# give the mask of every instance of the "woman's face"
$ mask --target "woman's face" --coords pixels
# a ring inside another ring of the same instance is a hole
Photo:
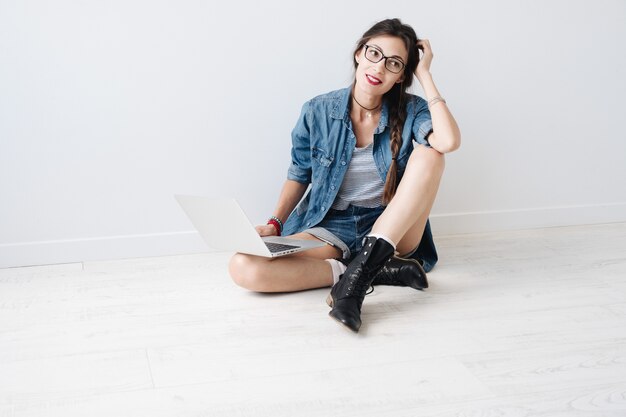
[[[408,54],[403,41],[397,37],[384,35],[372,38],[356,53],[355,58],[358,64],[356,71],[356,87],[363,91],[364,93],[372,95],[383,95],[391,89],[394,84],[403,80],[404,65],[407,63]],[[371,62],[379,58],[380,62]]]

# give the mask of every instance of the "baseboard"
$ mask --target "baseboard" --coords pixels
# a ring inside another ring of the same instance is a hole
[[[205,252],[210,251],[196,231],[182,232],[65,240],[46,241],[9,244],[0,244],[0,268],[82,262],[102,260],[171,255]],[[535,228],[622,222],[626,222],[626,203],[540,208],[534,209],[435,214],[430,217],[434,237],[456,234],[488,232]]]
[[[430,220],[434,235],[447,235],[471,233],[491,232],[549,227],[626,222],[626,203],[616,203],[612,204],[551,207],[528,209],[473,212],[441,214],[432,214]]]
[[[116,236],[96,238],[30,242],[15,244],[0,244],[0,268],[56,264],[130,258],[159,256],[206,252],[210,250],[196,231],[137,235]]]

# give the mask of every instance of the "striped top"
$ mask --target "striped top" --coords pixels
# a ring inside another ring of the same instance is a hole
[[[349,166],[334,202],[332,208],[338,210],[345,210],[350,205],[362,207],[371,208],[382,206],[382,200],[384,188],[384,183],[380,177],[373,156],[373,143],[363,148],[355,148]]]

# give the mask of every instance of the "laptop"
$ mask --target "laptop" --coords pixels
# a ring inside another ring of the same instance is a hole
[[[217,250],[238,252],[267,257],[276,257],[310,249],[325,246],[324,242],[309,240],[298,240],[285,237],[272,236],[268,237],[261,237],[256,230],[235,199],[231,198],[214,198],[184,195],[175,195],[176,199],[204,240],[209,246]]]

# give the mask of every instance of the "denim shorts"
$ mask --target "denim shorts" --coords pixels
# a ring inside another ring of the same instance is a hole
[[[343,259],[349,259],[359,253],[362,248],[362,244],[366,235],[370,232],[375,222],[385,209],[385,207],[368,208],[355,206],[350,205],[346,210],[336,210],[331,208],[321,222],[314,227],[304,230],[303,233],[308,233],[336,247],[342,251]]]

